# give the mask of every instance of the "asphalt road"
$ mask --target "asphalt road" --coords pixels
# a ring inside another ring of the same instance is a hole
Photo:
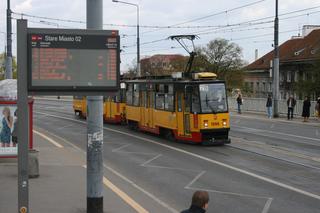
[[[163,212],[178,212],[189,205],[190,199],[193,191],[199,189],[209,190],[211,199],[208,212],[267,213],[272,212],[299,213],[320,212],[320,145],[319,126],[314,126],[297,123],[282,122],[265,119],[255,119],[244,116],[232,116],[231,125],[232,144],[221,147],[212,147],[191,145],[166,141],[153,135],[130,131],[126,126],[104,124],[104,153],[105,175],[120,188],[125,191],[139,203],[152,213]],[[35,128],[46,132],[50,137],[70,143],[86,151],[86,121],[76,118],[73,113],[71,102],[59,101],[35,100],[34,120]]]

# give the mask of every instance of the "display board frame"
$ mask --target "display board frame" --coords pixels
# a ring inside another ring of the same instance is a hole
[[[31,95],[76,95],[74,94],[91,95],[100,94],[103,92],[114,92],[119,90],[120,84],[120,39],[118,31],[110,30],[94,30],[72,29],[66,29],[32,28],[27,28],[27,75],[28,93]],[[117,47],[112,49],[116,49],[116,86],[94,86],[96,85],[88,86],[63,86],[59,85],[49,86],[37,86],[32,84],[32,48],[29,38],[32,34],[43,34],[55,36],[60,35],[88,36],[106,36],[106,38],[115,38],[117,42]]]

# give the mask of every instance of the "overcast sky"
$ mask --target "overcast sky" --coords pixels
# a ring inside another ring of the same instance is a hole
[[[178,34],[199,34],[200,39],[195,41],[195,45],[203,45],[216,38],[224,38],[236,43],[243,49],[243,59],[249,62],[253,62],[255,49],[259,49],[259,57],[271,50],[272,50],[273,36],[273,27],[272,18],[255,21],[254,20],[267,17],[274,16],[275,0],[202,0],[198,1],[192,0],[128,0],[128,2],[136,3],[140,5],[141,45],[141,57],[156,54],[171,54],[175,53],[186,54],[184,50],[180,48],[171,48],[180,46],[173,41],[167,40],[151,43],[150,42],[164,39],[171,35]],[[11,0],[11,7],[14,12],[46,17],[82,21],[86,21],[86,0]],[[280,43],[281,43],[300,33],[303,25],[320,25],[320,0],[279,0],[279,15],[303,9],[309,9],[303,11],[280,16]],[[103,20],[105,24],[132,25],[136,25],[136,8],[132,6],[112,2],[112,0],[104,0],[104,16]],[[136,27],[118,27],[105,25],[103,29],[118,29],[122,35],[121,42],[121,46],[129,46],[123,48],[121,69],[123,71],[134,62],[136,55]],[[78,24],[67,22],[47,20],[43,18],[35,18],[25,17],[30,21],[28,26],[33,27],[86,28],[86,24]],[[1,0],[0,9],[1,13],[0,26],[0,51],[3,52],[6,41],[4,32],[6,31],[6,0]],[[214,14],[219,14],[214,16],[176,26],[183,27],[193,27],[191,28],[179,28],[163,29],[159,30],[151,28],[145,28],[142,26],[169,26],[204,17]],[[16,36],[14,33],[13,38],[13,47],[14,55],[16,55]],[[227,25],[239,24],[247,21],[252,25],[236,25],[232,27],[224,27]],[[16,32],[15,19],[13,22],[13,32]],[[250,4],[257,2],[248,7],[239,8],[239,7]],[[211,26],[211,28],[195,28],[195,27]],[[215,26],[221,26],[218,28],[212,28]],[[21,17],[14,14],[14,17]]]

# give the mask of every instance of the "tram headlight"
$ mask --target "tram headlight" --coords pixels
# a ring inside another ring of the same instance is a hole
[[[222,123],[224,127],[227,126],[227,121],[228,120],[224,119],[223,118]]]
[[[207,128],[208,128],[208,120],[204,120],[204,127]]]

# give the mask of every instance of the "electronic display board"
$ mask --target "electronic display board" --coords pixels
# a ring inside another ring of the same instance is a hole
[[[117,31],[98,30],[77,30],[55,29],[42,29],[28,28],[27,42],[28,52],[28,91],[33,92],[41,91],[48,92],[61,92],[90,91],[114,91],[118,89],[119,85],[120,59],[119,52],[120,40]]]

